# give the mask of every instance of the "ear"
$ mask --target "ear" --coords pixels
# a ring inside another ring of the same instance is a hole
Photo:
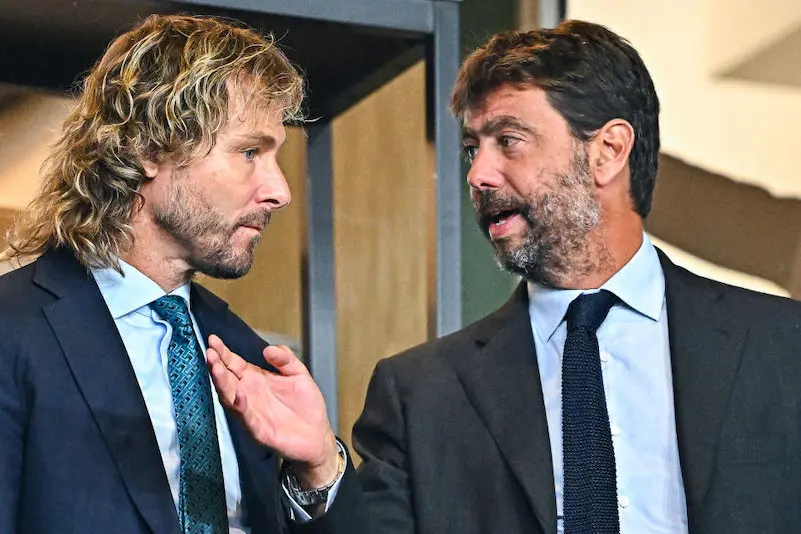
[[[604,125],[593,138],[593,152],[590,164],[594,173],[595,182],[598,187],[608,186],[627,166],[629,162],[629,157],[635,138],[635,132],[630,123],[622,119],[613,119]]]
[[[140,158],[140,163],[142,166],[146,177],[152,180],[156,177],[159,171],[159,164],[154,161],[148,159]]]

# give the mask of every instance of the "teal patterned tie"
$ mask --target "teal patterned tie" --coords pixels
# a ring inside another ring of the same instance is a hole
[[[151,303],[150,307],[173,328],[168,350],[168,370],[176,422],[180,461],[179,522],[182,534],[227,534],[228,530],[224,482],[213,407],[210,383],[204,357],[197,340],[187,306],[183,298],[175,295],[166,295]]]

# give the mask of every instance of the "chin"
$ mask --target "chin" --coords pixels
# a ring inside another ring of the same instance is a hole
[[[194,262],[194,266],[196,270],[204,274],[213,278],[224,279],[234,279],[239,278],[245,275],[251,270],[254,259],[253,254],[244,251],[235,256],[230,256],[223,258],[219,256],[207,257]]]
[[[491,242],[496,251],[505,255],[515,254],[519,250],[525,245],[524,240],[519,236],[504,236],[500,238],[492,240]]]
[[[236,279],[240,278],[248,273],[252,267],[252,263],[245,265],[233,265],[229,264],[221,265],[216,265],[205,269],[201,269],[201,272],[211,277],[219,279]]]

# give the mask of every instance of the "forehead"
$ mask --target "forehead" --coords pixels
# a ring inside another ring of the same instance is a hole
[[[568,132],[567,123],[548,101],[546,92],[535,86],[515,86],[506,84],[502,85],[488,93],[474,105],[468,108],[464,115],[464,127],[469,130],[480,131],[482,126],[496,118],[504,116],[514,118],[538,130],[557,132],[561,131]]]
[[[228,121],[221,133],[250,134],[256,133],[269,135],[281,141],[285,138],[285,130],[283,122],[284,114],[280,107],[261,100],[254,95],[258,94],[252,77],[240,76],[238,80],[227,82],[228,96]]]

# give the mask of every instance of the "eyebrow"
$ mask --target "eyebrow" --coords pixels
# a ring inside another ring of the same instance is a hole
[[[466,127],[462,127],[462,140],[474,140],[481,136],[495,136],[503,130],[509,128],[530,134],[535,137],[541,136],[534,128],[515,117],[510,115],[499,115],[493,117],[481,124],[481,126],[477,131]]]
[[[270,148],[277,146],[279,146],[278,140],[273,136],[265,134],[241,134],[232,139],[231,144],[236,147],[242,147],[256,144],[263,147]]]

